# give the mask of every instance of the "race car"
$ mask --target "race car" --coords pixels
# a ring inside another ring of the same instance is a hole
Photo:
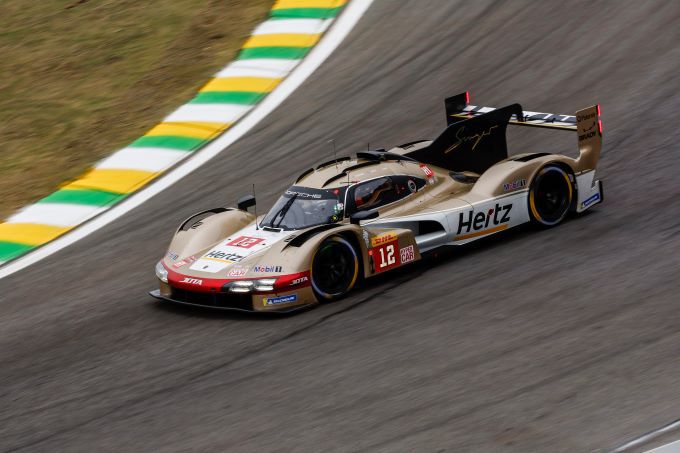
[[[416,141],[385,150],[359,152],[353,157],[338,157],[304,171],[265,215],[258,217],[247,210],[256,204],[254,196],[241,197],[236,208],[215,208],[195,214],[180,224],[164,257],[155,266],[160,288],[150,293],[153,297],[178,303],[255,312],[291,312],[345,296],[360,279],[367,279],[420,260],[423,255],[441,247],[462,245],[528,222],[548,228],[561,223],[569,213],[580,213],[603,201],[602,182],[594,178],[603,139],[599,104],[579,111],[574,116],[524,111],[518,103],[500,108],[470,106],[468,92],[445,99],[447,127],[436,139]],[[576,132],[580,154],[577,159],[547,152],[532,152],[508,156],[505,131],[508,125],[539,127]]]

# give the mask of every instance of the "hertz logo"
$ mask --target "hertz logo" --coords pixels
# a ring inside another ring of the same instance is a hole
[[[473,209],[465,213],[459,213],[459,219],[458,228],[455,239],[462,240],[483,235],[488,234],[506,229],[510,219],[510,214],[513,204],[502,205],[496,204],[495,207],[486,211],[480,211],[475,214]]]

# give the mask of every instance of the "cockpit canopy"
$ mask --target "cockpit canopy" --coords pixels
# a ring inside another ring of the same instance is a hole
[[[292,186],[280,197],[263,219],[260,225],[264,227],[281,228],[285,230],[295,230],[323,224],[335,223],[341,221],[344,216],[344,203],[346,187],[326,189],[320,189],[297,186]]]

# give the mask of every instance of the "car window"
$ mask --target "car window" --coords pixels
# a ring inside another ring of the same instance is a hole
[[[374,179],[358,185],[354,187],[351,197],[354,212],[375,209],[394,202],[407,196],[415,192],[426,183],[421,179],[404,176],[397,176],[393,177],[385,177]]]

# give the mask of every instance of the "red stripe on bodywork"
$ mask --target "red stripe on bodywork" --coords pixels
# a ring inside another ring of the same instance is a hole
[[[251,294],[270,294],[293,289],[302,288],[310,286],[310,273],[309,271],[277,276],[266,276],[255,278],[242,278],[218,279],[188,276],[177,272],[169,268],[163,263],[164,266],[168,272],[168,282],[171,287],[197,292],[219,292],[225,284],[235,281],[249,281],[271,278],[277,278],[276,282],[274,286],[274,290],[266,293],[260,292],[254,292]]]

